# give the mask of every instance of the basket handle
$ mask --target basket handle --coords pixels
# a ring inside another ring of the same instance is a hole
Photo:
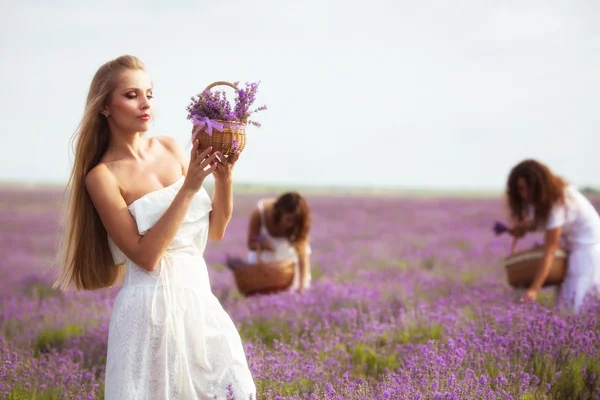
[[[256,251],[257,259],[257,263],[260,264],[262,262],[261,257],[261,244],[259,243],[257,243]]]
[[[231,87],[232,88],[238,92],[238,88],[236,86],[229,82],[225,81],[217,81],[212,83],[205,88],[205,91],[208,90],[212,89],[213,87],[222,85]]]
[[[212,89],[213,87],[221,85],[228,86],[232,88],[239,94],[239,90],[236,86],[229,82],[225,81],[217,81],[212,83],[205,88],[205,91],[208,90]],[[248,118],[245,118],[242,122],[243,124],[247,124]]]

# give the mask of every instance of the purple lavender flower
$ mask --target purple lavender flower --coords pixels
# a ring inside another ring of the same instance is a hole
[[[239,144],[237,140],[235,139],[233,139],[231,143],[232,148],[236,151],[239,149]]]
[[[497,200],[435,200],[365,196],[311,195],[310,206],[319,221],[310,230],[313,247],[311,288],[301,296],[291,292],[245,299],[237,294],[231,271],[246,261],[248,212],[256,207],[256,199],[268,193],[235,193],[234,212],[225,238],[208,246],[205,253],[212,289],[239,328],[260,399],[324,399],[341,400],[426,399],[599,398],[600,302],[593,297],[578,315],[571,315],[542,302],[523,305],[511,301],[514,294],[498,271],[498,259],[506,254],[506,247],[492,236],[485,234],[498,209]],[[119,287],[86,293],[53,291],[47,258],[53,256],[62,190],[0,190],[0,233],[0,247],[6,255],[0,266],[0,398],[101,398],[110,313]],[[443,268],[426,269],[423,260],[435,260]],[[523,238],[526,248],[536,240],[535,235]],[[593,199],[596,209],[600,209],[600,196]],[[227,398],[228,389],[223,386],[221,398]],[[457,233],[472,246],[456,240]]]
[[[496,235],[500,235],[501,234],[508,231],[509,228],[503,223],[498,221],[495,222],[493,229]]]
[[[243,123],[248,123],[258,127],[262,125],[256,121],[249,120],[250,116],[256,113],[267,109],[266,105],[251,109],[256,99],[256,94],[259,83],[255,83],[247,82],[244,88],[238,88],[234,102],[233,110],[224,91],[214,91],[206,90],[199,94],[191,98],[191,102],[187,107],[188,114],[187,119],[191,119],[194,115],[201,118],[207,117],[213,119]],[[233,82],[234,86],[238,86],[240,82]]]

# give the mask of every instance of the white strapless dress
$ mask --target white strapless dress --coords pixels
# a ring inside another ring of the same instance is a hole
[[[239,334],[231,319],[212,292],[203,253],[208,238],[209,216],[212,206],[208,193],[202,188],[194,198],[181,226],[170,246],[154,272],[148,272],[126,258],[109,237],[109,241],[115,262],[126,262],[125,280],[114,304],[110,322],[105,380],[105,400],[183,400],[226,399],[228,385],[232,386],[236,399],[256,398],[256,389],[247,362]],[[129,209],[135,220],[141,235],[146,234],[164,213],[183,184],[183,176],[171,185],[149,193],[131,204]]]

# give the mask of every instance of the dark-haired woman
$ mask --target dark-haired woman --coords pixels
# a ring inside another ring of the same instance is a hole
[[[549,167],[536,160],[527,159],[514,166],[509,175],[507,185],[507,195],[511,216],[516,222],[510,231],[517,239],[529,232],[544,231],[544,254],[537,274],[531,287],[526,291],[525,298],[529,300],[535,300],[547,276],[554,259],[555,252],[561,243],[569,253],[567,273],[564,281],[559,290],[559,304],[565,304],[574,311],[578,312],[588,294],[597,293],[600,289],[600,217],[597,211],[587,198],[580,193],[577,188],[552,172]]]
[[[261,262],[283,261],[291,259],[295,260],[295,270],[294,279],[290,289],[301,292],[309,288],[311,279],[310,262],[311,247],[309,241],[309,233],[311,225],[311,218],[309,206],[305,198],[296,192],[285,192],[277,198],[261,199],[251,214],[249,223],[248,236],[248,246],[249,252],[246,262],[252,264],[257,262],[257,250],[260,245],[261,252]]]

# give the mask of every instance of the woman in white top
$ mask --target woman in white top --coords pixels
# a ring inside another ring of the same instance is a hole
[[[249,253],[246,262],[252,264],[257,263],[257,247],[261,246],[261,262],[281,261],[291,259],[295,260],[295,270],[294,279],[290,289],[301,292],[310,287],[311,276],[310,267],[310,260],[311,248],[309,242],[309,234],[311,223],[310,209],[304,197],[296,192],[287,192],[275,199],[263,199],[258,202],[250,217],[248,236],[248,243]]]
[[[575,187],[556,175],[545,165],[535,160],[529,159],[521,162],[512,169],[507,181],[507,197],[511,213],[516,222],[510,232],[517,240],[528,232],[545,231],[544,244],[545,253],[538,273],[531,287],[526,291],[525,300],[535,300],[547,276],[553,262],[554,254],[562,239],[564,248],[569,252],[567,273],[564,281],[558,291],[558,303],[566,305],[575,312],[579,311],[587,295],[600,290],[600,217],[596,209]]]

